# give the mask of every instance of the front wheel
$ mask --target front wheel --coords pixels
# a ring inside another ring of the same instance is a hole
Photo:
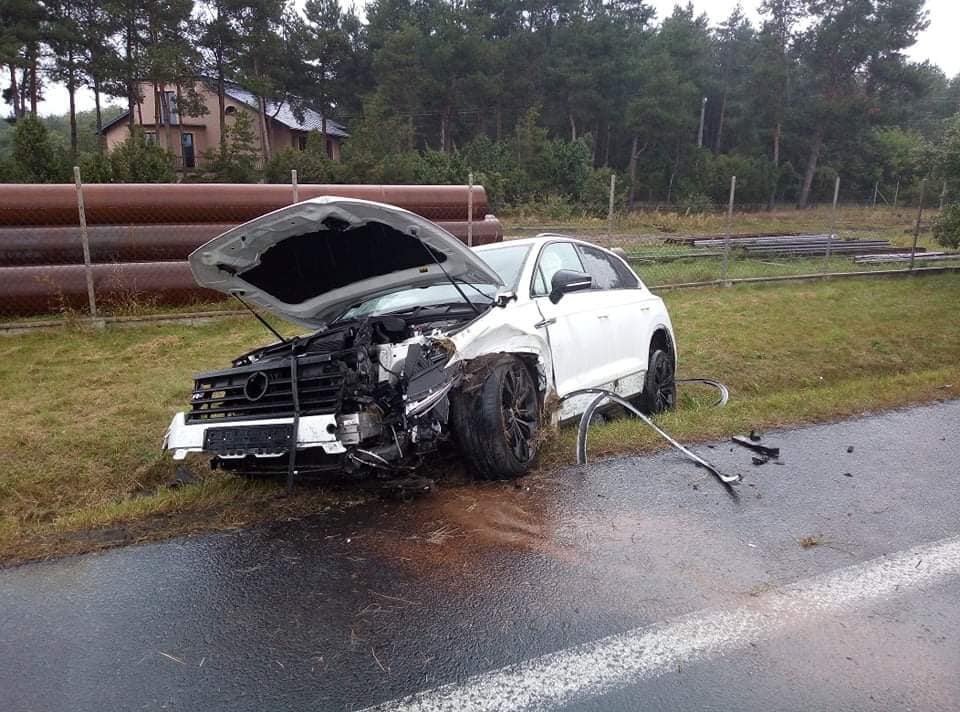
[[[661,349],[655,349],[650,353],[644,387],[638,398],[640,409],[649,414],[654,414],[673,409],[676,399],[675,366],[672,354],[668,351]]]
[[[526,471],[535,459],[540,421],[539,400],[533,379],[527,367],[517,357],[505,357],[484,374],[478,388],[469,393],[458,392],[452,400],[453,430],[469,468],[479,477],[485,479],[499,479],[515,477]]]

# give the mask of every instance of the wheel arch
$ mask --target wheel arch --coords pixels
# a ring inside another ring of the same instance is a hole
[[[674,363],[674,369],[676,370],[678,359],[677,351],[671,329],[663,324],[659,324],[654,329],[651,335],[648,351],[648,356],[658,349],[662,349],[672,356]]]

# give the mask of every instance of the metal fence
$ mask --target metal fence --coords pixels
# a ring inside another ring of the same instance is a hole
[[[218,292],[202,289],[195,283],[186,258],[196,248],[234,226],[282,206],[322,194],[365,198],[399,205],[436,222],[468,243],[481,244],[502,239],[502,225],[486,213],[489,204],[482,186],[322,186],[297,184],[295,174],[290,185],[83,185],[77,172],[75,185],[26,186],[0,186],[0,319],[8,323],[61,317],[106,318],[173,313],[183,315],[238,307]]]
[[[185,258],[193,249],[238,223],[271,209],[270,199],[284,204],[310,197],[322,187],[297,185],[295,175],[290,186],[249,186],[216,202],[197,198],[202,186],[179,185],[172,201],[168,186],[111,186],[109,195],[84,187],[78,178],[76,186],[50,186],[42,202],[0,200],[0,320],[6,323],[63,318],[185,315],[237,308],[221,294],[197,287]],[[647,285],[656,288],[820,276],[960,267],[960,256],[936,247],[929,234],[930,209],[923,205],[898,207],[897,219],[881,227],[869,218],[890,206],[860,206],[854,211],[840,209],[840,184],[835,185],[834,202],[811,211],[773,214],[736,201],[736,179],[732,177],[729,201],[723,213],[701,213],[674,206],[628,214],[611,211],[605,220],[519,227],[507,222],[507,238],[547,231],[571,233],[606,246],[622,248]],[[380,190],[383,200],[405,201],[467,242],[478,244],[501,239],[504,229],[496,219],[484,219],[487,208],[485,192],[469,184],[446,187],[424,201],[426,187],[358,186],[359,192]],[[806,230],[770,229],[799,215]],[[935,210],[943,195],[938,189],[925,195]]]
[[[577,224],[552,224],[511,226],[507,220],[507,237],[526,237],[545,231],[575,234],[590,241],[625,250],[631,263],[649,287],[663,288],[825,276],[853,276],[871,272],[904,271],[960,267],[960,253],[952,253],[934,243],[929,224],[945,195],[939,188],[933,196],[928,188],[919,204],[895,208],[881,204],[843,204],[839,179],[835,184],[833,202],[803,210],[790,206],[769,206],[736,202],[736,178],[731,176],[729,200],[723,210],[696,210],[675,205],[661,205],[630,213],[615,212],[612,207],[607,219]]]

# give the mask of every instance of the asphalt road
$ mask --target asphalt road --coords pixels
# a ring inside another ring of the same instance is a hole
[[[409,503],[381,501],[303,521],[140,546],[0,571],[0,707],[4,710],[244,710],[445,709],[956,710],[960,694],[960,468],[957,463],[960,401],[834,424],[766,434],[765,441],[781,446],[783,464],[751,465],[749,451],[723,443],[695,448],[722,467],[745,475],[735,500],[713,478],[673,453],[608,461],[511,484],[454,486]]]

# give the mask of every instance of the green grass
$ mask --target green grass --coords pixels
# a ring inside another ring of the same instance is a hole
[[[305,486],[289,499],[275,483],[252,484],[218,473],[207,473],[203,483],[172,490],[165,486],[174,468],[159,452],[159,443],[173,413],[186,405],[194,372],[226,366],[230,358],[270,339],[252,318],[231,318],[196,326],[152,324],[99,331],[74,328],[0,338],[0,418],[0,563],[201,529],[228,526],[280,515],[296,515],[363,499],[357,491]],[[660,419],[667,429],[683,439],[695,440],[779,425],[824,420],[867,411],[957,396],[960,391],[960,274],[899,279],[848,280],[679,291],[665,294],[678,336],[681,377],[710,375],[730,385],[731,401],[726,409],[708,408],[710,393],[685,390],[679,410]],[[662,445],[639,423],[624,418],[591,434],[591,455],[654,449]],[[542,471],[573,461],[573,433],[565,428],[547,444],[540,465]]]

